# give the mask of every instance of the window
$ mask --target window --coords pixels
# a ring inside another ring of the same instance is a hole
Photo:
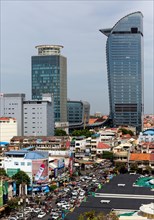
[[[18,162],[14,162],[14,165],[19,165],[19,163]]]
[[[21,162],[21,166],[25,166],[25,162]]]
[[[27,166],[31,166],[31,162],[27,162]]]

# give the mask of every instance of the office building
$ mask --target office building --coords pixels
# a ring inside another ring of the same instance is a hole
[[[90,104],[88,102],[84,101],[74,101],[68,100],[67,103],[67,118],[70,125],[73,124],[80,124],[84,123],[87,124],[89,123],[90,111]]]
[[[47,95],[49,94],[43,94],[42,96],[42,100],[38,100],[24,101],[23,104],[23,116],[24,132],[24,136],[53,136],[54,134],[54,113],[53,104],[50,96]]]
[[[17,121],[17,134],[18,136],[22,136],[23,134],[23,102],[25,99],[25,94],[12,93],[6,94],[1,93],[0,96],[0,117],[12,117],[16,119]]]
[[[118,21],[112,28],[104,29],[99,30],[107,37],[106,50],[107,64],[108,80],[109,92],[110,118],[114,127],[123,126],[131,126],[136,127],[137,133],[142,130],[142,124],[143,102],[143,39],[143,16],[141,12],[136,12],[129,14]]]
[[[44,93],[48,93],[52,94],[53,98],[54,108],[54,112],[55,122],[66,122],[67,120],[67,61],[66,57],[62,56],[61,53],[61,48],[63,48],[63,46],[57,45],[40,45],[35,47],[38,49],[38,55],[36,56],[32,56],[32,99],[35,100],[41,100],[42,98],[42,94]]]

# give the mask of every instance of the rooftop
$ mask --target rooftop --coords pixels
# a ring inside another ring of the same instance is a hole
[[[139,210],[140,206],[143,204],[148,204],[152,202],[152,200],[147,198],[149,196],[153,197],[153,192],[149,189],[151,188],[141,187],[133,187],[133,183],[138,179],[139,175],[120,174],[122,175],[120,175],[114,176],[110,181],[110,182],[105,184],[102,189],[97,191],[97,193],[108,194],[108,197],[105,198],[105,200],[110,200],[110,202],[105,204],[100,202],[102,199],[101,197],[97,197],[89,196],[86,202],[82,202],[80,206],[81,207],[75,208],[75,210],[74,211],[66,216],[66,220],[73,220],[71,219],[77,220],[80,214],[82,214],[89,211],[94,210],[98,213],[100,212],[104,212],[105,214],[109,213],[112,209],[120,209],[135,210]],[[125,184],[125,186],[123,187],[119,187],[118,184],[120,183]],[[123,196],[127,194],[131,196],[127,197]],[[121,195],[121,199],[120,196],[118,198],[118,194],[119,195]],[[112,196],[115,195],[114,197]]]

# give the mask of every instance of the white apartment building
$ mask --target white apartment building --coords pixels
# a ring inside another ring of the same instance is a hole
[[[53,104],[51,100],[51,96],[48,100],[46,96],[44,100],[44,97],[43,100],[23,101],[23,118],[24,132],[24,136],[31,136],[29,135],[36,136],[53,136],[54,134],[54,117]]]
[[[51,98],[51,94],[43,94],[42,96],[42,100],[25,101],[25,94],[15,94],[17,93],[5,94],[1,93],[0,96],[0,117],[11,117],[16,118],[17,122],[17,134],[15,135],[21,136],[25,135],[26,136],[31,136],[35,135],[40,136],[50,136],[54,135],[54,122],[53,103]]]
[[[6,94],[0,93],[0,117],[11,117],[16,118],[17,122],[17,134],[18,136],[22,136],[23,134],[23,102],[25,99],[25,94],[21,94],[15,93]]]
[[[15,118],[7,117],[0,117],[0,142],[10,142],[10,140],[13,136],[17,136],[17,122]]]

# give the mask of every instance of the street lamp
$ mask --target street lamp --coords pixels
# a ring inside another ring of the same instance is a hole
[[[21,205],[22,205],[22,209],[23,219],[25,219],[25,215],[24,210],[26,206],[26,202],[28,202],[28,198],[24,197],[20,198],[20,200],[18,202],[19,207]]]
[[[22,209],[23,219],[25,219],[25,215],[24,210],[26,206],[26,201],[28,203],[29,202],[28,198],[26,198],[27,189],[27,185],[23,183],[22,183],[19,188],[19,193],[21,197],[19,201],[18,202],[19,207],[21,205],[22,205]]]

